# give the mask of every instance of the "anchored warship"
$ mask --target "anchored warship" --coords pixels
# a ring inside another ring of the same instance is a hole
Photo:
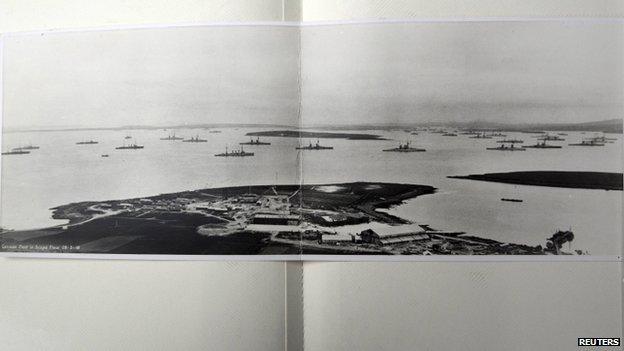
[[[590,139],[599,143],[613,143],[618,138],[608,138],[604,136],[597,136]]]
[[[225,153],[216,154],[213,156],[222,157],[237,157],[254,156],[254,154],[255,153],[245,152],[242,146],[239,150],[228,151],[227,145]]]
[[[92,140],[87,140],[89,141],[84,141],[76,142],[77,145],[90,145],[97,144],[100,142]]]
[[[481,134],[477,134],[473,136],[472,136],[468,138],[475,139],[492,139],[492,137],[483,133]]]
[[[557,149],[562,148],[562,146],[554,145],[548,145],[544,139],[541,143],[539,141],[537,144],[533,145],[524,146],[525,148],[529,148],[548,149]]]
[[[267,142],[262,142],[258,139],[260,138],[258,136],[256,140],[255,140],[252,138],[251,137],[249,142],[242,142],[238,144],[242,145],[271,145],[271,143]]]
[[[14,147],[11,151],[29,150],[37,150],[41,147],[37,146],[35,146],[31,144],[28,145],[15,148]]]
[[[200,139],[198,134],[196,137],[192,137],[189,139],[182,140],[184,141],[182,142],[196,143],[200,143],[207,142],[207,140],[205,139]]]
[[[16,149],[25,150],[38,150],[40,148],[39,146],[35,146],[31,144],[29,144],[29,145],[16,148]]]
[[[28,151],[20,149],[13,149],[13,150],[5,152],[2,152],[1,155],[17,155],[30,154],[30,151]]]
[[[133,143],[129,145],[126,145],[125,142],[122,146],[116,147],[116,149],[121,150],[132,150],[143,149],[144,147],[143,145],[139,145],[135,143]]]
[[[400,143],[398,147],[397,148],[387,149],[382,150],[385,152],[423,152],[427,151],[425,149],[417,148],[410,147],[410,143],[409,141],[404,144]]]
[[[497,143],[507,143],[516,144],[525,142],[523,140],[515,139],[501,139],[503,140],[498,140]]]
[[[160,140],[172,141],[183,140],[183,138],[182,137],[178,137],[174,134],[176,133],[174,131],[173,133],[168,135],[168,136],[164,138],[160,138]]]
[[[564,141],[565,139],[555,135],[546,135],[538,137],[539,140],[550,141]]]
[[[334,148],[330,146],[321,146],[319,143],[318,138],[317,141],[314,145],[311,141],[308,146],[302,146],[296,147],[296,149],[301,150],[329,150]]]
[[[506,151],[524,151],[526,150],[522,147],[515,147],[514,144],[511,144],[511,146],[507,146],[504,144],[498,147],[486,148],[487,150]]]
[[[593,140],[586,140],[582,141],[579,143],[573,143],[567,145],[571,146],[603,146],[606,144],[602,143],[601,143],[592,139]]]

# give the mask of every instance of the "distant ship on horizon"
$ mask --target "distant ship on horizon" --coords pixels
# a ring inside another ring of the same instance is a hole
[[[87,140],[89,141],[84,141],[76,142],[77,145],[90,145],[97,144],[100,142],[92,140]]]
[[[524,143],[524,141],[523,140],[515,139],[504,139],[496,141],[498,143],[512,143],[510,144],[519,143]]]

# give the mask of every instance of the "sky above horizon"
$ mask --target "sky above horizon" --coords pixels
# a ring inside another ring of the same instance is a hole
[[[624,116],[624,72],[624,24],[620,21],[601,22],[595,21],[560,21],[554,22],[533,21],[529,22],[472,22],[340,25],[302,28],[303,86],[303,120],[307,123],[389,123],[473,121],[516,123],[560,122],[574,123],[619,118]]]
[[[218,26],[18,35],[5,38],[3,49],[3,125],[6,129],[96,127],[117,127],[131,125],[159,126],[212,123],[255,123],[297,125],[299,109],[299,44],[301,48],[301,111],[303,124],[357,124],[482,121],[512,123],[559,122],[575,123],[620,118],[624,115],[624,24],[620,21],[534,21],[530,22],[484,22],[353,24],[293,27],[279,26]]]
[[[263,123],[296,124],[299,99],[298,86],[298,31],[297,27],[255,26],[206,26],[198,27],[144,29],[22,35],[6,38],[4,44],[4,128],[117,127],[131,125],[150,125],[159,126],[210,123]]]

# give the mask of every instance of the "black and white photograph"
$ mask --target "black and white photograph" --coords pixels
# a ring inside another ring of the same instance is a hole
[[[0,252],[26,254],[252,255],[261,259],[275,257],[341,256],[562,255],[621,256],[622,246],[622,135],[624,111],[624,32],[619,21],[499,21],[474,21],[214,25],[8,34],[2,37],[2,128]]]

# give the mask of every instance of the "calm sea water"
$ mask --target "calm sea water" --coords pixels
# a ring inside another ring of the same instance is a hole
[[[238,158],[222,158],[212,156],[249,139],[244,133],[266,129],[226,128],[217,134],[201,129],[177,129],[176,135],[186,137],[198,135],[209,141],[205,143],[187,143],[158,140],[170,132],[161,130],[44,132],[8,133],[3,135],[3,150],[31,143],[41,147],[26,156],[2,156],[2,189],[0,225],[4,228],[21,229],[42,227],[62,223],[50,218],[52,207],[78,201],[118,199],[220,186],[286,183],[318,183],[361,181],[399,182],[431,185],[439,189],[436,194],[417,198],[390,210],[399,216],[440,229],[465,231],[470,234],[505,241],[535,245],[542,244],[557,229],[572,229],[576,237],[571,248],[585,250],[594,255],[619,255],[621,250],[622,224],[622,192],[512,185],[446,178],[450,175],[531,170],[564,170],[622,172],[622,137],[617,134],[618,141],[603,147],[573,147],[566,144],[594,135],[569,132],[564,142],[550,142],[565,148],[548,150],[530,149],[524,152],[486,151],[486,147],[498,145],[494,139],[470,139],[466,136],[450,137],[428,133],[412,136],[405,132],[365,131],[395,140],[377,141],[321,140],[321,144],[334,146],[330,151],[295,151],[298,140],[287,138],[264,138],[271,146],[247,146],[246,151],[255,151],[256,157]],[[409,138],[414,146],[426,148],[424,153],[387,153],[381,151]],[[124,135],[131,135],[145,150],[114,150],[124,143]],[[507,133],[508,137],[526,140],[524,145],[536,143],[531,134]],[[75,145],[78,140],[98,139],[98,145]],[[521,198],[523,203],[501,202],[502,197]]]

